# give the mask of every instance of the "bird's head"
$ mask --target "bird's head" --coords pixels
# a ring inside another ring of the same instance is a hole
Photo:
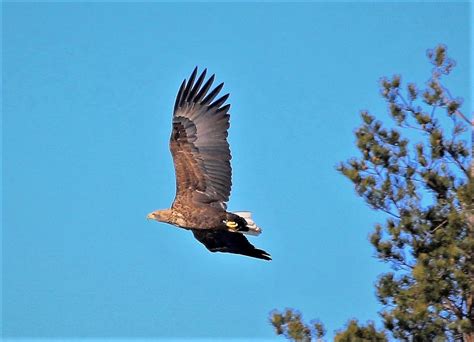
[[[171,214],[171,210],[169,209],[166,209],[162,210],[158,210],[154,211],[147,215],[147,219],[155,220],[161,222],[169,222],[170,220]]]

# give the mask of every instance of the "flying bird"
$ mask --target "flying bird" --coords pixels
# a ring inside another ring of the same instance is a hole
[[[229,199],[231,188],[231,155],[228,142],[229,114],[230,104],[225,104],[230,94],[226,94],[214,101],[223,87],[223,82],[209,92],[216,76],[212,75],[205,83],[207,69],[204,70],[196,80],[197,72],[196,66],[188,80],[182,82],[175,101],[170,142],[170,148],[174,163],[176,178],[176,196],[170,209],[157,210],[149,214],[146,218],[167,223],[191,231],[196,239],[212,252],[221,252],[239,254],[271,261],[270,255],[263,250],[255,248],[243,234],[259,235],[261,230],[252,219],[250,212],[228,212],[226,203]]]

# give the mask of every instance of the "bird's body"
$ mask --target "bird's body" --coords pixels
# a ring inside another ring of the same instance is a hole
[[[181,228],[190,229],[227,229],[227,226],[223,223],[229,213],[222,209],[205,206],[191,206],[187,204],[183,204],[178,202],[178,203],[173,204],[172,208],[164,212],[169,214],[166,220],[169,223]]]
[[[203,84],[206,74],[206,69],[196,81],[197,68],[195,68],[188,82],[184,80],[178,92],[174,108],[170,146],[176,173],[176,197],[171,208],[152,212],[148,218],[167,223],[192,231],[195,237],[212,252],[224,252],[241,254],[271,261],[270,255],[264,251],[254,248],[242,234],[258,235],[262,231],[253,221],[249,212],[228,212],[226,203],[229,199],[231,188],[231,155],[227,139],[229,124],[229,104],[224,105],[229,93],[213,101],[222,88],[222,83],[208,93],[214,79],[214,74]]]

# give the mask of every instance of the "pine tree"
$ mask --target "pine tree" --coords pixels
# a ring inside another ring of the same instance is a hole
[[[456,63],[446,55],[446,46],[440,45],[426,53],[433,67],[426,89],[420,89],[414,84],[408,83],[404,92],[399,75],[381,79],[381,94],[387,103],[395,128],[387,128],[366,111],[361,113],[363,124],[356,132],[357,144],[362,156],[341,164],[338,169],[354,183],[356,191],[371,207],[389,214],[385,224],[378,224],[369,239],[376,250],[378,258],[390,264],[393,270],[381,276],[377,284],[377,295],[384,308],[381,314],[386,328],[397,338],[414,341],[455,340],[474,342],[474,249],[473,204],[474,195],[473,168],[469,166],[470,149],[463,138],[471,124],[461,111],[461,99],[453,97],[442,81],[443,76],[449,75]]]
[[[404,87],[400,75],[381,79],[380,88],[393,122],[389,128],[367,111],[361,112],[362,124],[355,133],[361,156],[340,164],[338,170],[353,182],[356,192],[374,209],[388,214],[384,224],[377,224],[370,238],[370,242],[375,248],[377,258],[391,265],[392,271],[380,276],[376,285],[377,297],[384,307],[381,314],[385,328],[397,339],[411,341],[453,341],[474,342],[474,166],[469,159],[473,152],[466,140],[471,126],[471,140],[474,140],[473,125],[461,111],[462,100],[452,95],[442,82],[443,78],[452,72],[455,62],[447,56],[447,47],[440,45],[428,51],[427,56],[432,66],[431,75],[424,89],[410,82]],[[345,331],[338,333],[339,341],[352,341],[370,330],[372,338],[379,337],[382,342],[386,337],[372,326],[359,327],[355,321],[350,321]],[[277,331],[294,340],[301,340],[288,333],[293,325],[307,328],[306,333],[313,331],[303,323],[300,316],[295,316],[283,315],[289,320],[271,321]],[[316,335],[305,335],[308,341]]]

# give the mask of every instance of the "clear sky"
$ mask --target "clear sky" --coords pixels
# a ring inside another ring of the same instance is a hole
[[[356,154],[353,132],[360,122],[358,110],[365,109],[385,118],[385,105],[378,92],[378,77],[400,73],[408,80],[425,83],[430,70],[424,51],[444,42],[459,65],[447,82],[452,92],[464,98],[465,111],[469,114],[469,4],[383,3],[294,4],[276,3],[204,3],[194,4],[150,3],[3,3],[3,318],[3,334],[7,337],[236,338],[251,339],[274,338],[274,332],[266,320],[271,309],[298,308],[307,319],[321,318],[331,334],[351,317],[379,322],[373,284],[386,266],[377,261],[367,238],[374,224],[385,217],[369,209],[355,194],[351,184],[335,170],[336,164]],[[170,206],[175,192],[174,170],[168,146],[172,105],[179,85],[196,65],[212,72],[231,94],[231,125],[229,139],[233,156],[233,187],[229,210],[251,210],[264,233],[250,242],[272,254],[272,263],[235,255],[209,253],[189,232],[144,219],[149,211]]]

